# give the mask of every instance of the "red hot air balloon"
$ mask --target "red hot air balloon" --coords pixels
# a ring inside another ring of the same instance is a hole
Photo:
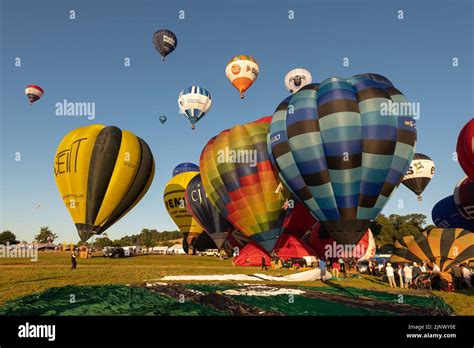
[[[457,147],[456,149],[459,163],[462,168],[467,175],[471,180],[474,180],[474,119],[471,119],[463,128],[458,136]]]

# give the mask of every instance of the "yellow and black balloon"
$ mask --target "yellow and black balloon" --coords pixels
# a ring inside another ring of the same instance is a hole
[[[203,229],[188,211],[185,198],[186,194],[186,188],[191,180],[196,176],[199,175],[199,171],[192,170],[188,171],[182,172],[172,177],[165,186],[163,199],[167,212],[183,234],[183,248],[186,252],[190,252],[189,248],[194,249],[194,245],[198,238],[204,231]]]
[[[95,125],[90,125],[72,130],[60,142],[54,158],[54,172],[56,183],[64,203],[70,213],[82,241],[86,241],[93,235],[102,233],[115,223],[134,207],[143,197],[153,181],[155,166],[153,155],[146,142],[129,131],[123,130],[113,126]]]

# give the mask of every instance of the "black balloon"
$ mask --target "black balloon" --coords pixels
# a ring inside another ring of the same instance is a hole
[[[175,50],[177,45],[177,39],[174,33],[167,29],[161,29],[156,32],[153,36],[153,42],[155,49],[161,54],[163,61],[166,56]]]

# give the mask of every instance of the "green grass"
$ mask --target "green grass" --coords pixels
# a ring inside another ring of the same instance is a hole
[[[158,281],[165,275],[194,275],[217,274],[229,274],[233,273],[250,274],[262,272],[259,267],[237,267],[232,265],[232,260],[220,260],[216,258],[183,255],[179,256],[152,255],[118,259],[103,258],[99,256],[87,259],[78,259],[78,268],[70,271],[70,254],[59,252],[39,252],[38,262],[32,262],[28,259],[0,259],[0,305],[10,300],[54,287],[58,287],[70,285],[133,284]],[[403,289],[392,289],[375,277],[365,276],[361,278],[350,278],[331,281],[343,287],[348,287],[382,291],[392,294],[403,293],[409,295],[425,294],[423,292]],[[441,298],[454,309],[457,315],[474,315],[474,298],[473,293],[450,293],[434,291],[431,293]],[[327,287],[328,285],[317,282],[267,282],[272,284],[301,285],[315,287]],[[268,270],[270,275],[286,275],[296,272],[287,270]],[[256,282],[261,284],[266,282]]]

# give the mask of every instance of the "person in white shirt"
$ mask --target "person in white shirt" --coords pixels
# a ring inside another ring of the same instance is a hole
[[[461,265],[462,272],[464,280],[467,285],[469,289],[470,291],[472,287],[471,280],[471,272],[468,268],[463,265]]]
[[[423,261],[423,263],[420,268],[421,270],[421,272],[427,272],[427,268],[426,265],[427,267],[427,262],[425,261]]]
[[[386,274],[388,278],[389,282],[391,288],[396,288],[396,285],[394,275],[394,271],[391,265],[391,263],[387,263],[385,268]]]
[[[404,282],[403,271],[403,267],[400,263],[398,266],[398,274],[400,281],[400,288],[404,288]]]
[[[435,263],[433,261],[433,272],[440,272],[440,270],[439,266]]]
[[[408,288],[412,281],[412,268],[407,264],[403,269],[405,280],[405,287]]]

